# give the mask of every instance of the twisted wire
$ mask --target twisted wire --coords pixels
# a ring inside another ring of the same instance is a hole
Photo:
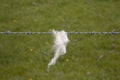
[[[92,31],[94,32],[67,32],[67,34],[120,34],[120,32],[98,32]],[[52,32],[12,32],[9,31],[5,32],[0,32],[0,34],[52,34]]]

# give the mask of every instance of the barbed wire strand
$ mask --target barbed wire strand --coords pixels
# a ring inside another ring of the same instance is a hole
[[[120,32],[98,32],[92,31],[94,32],[67,32],[67,34],[120,34]],[[0,32],[0,34],[52,34],[52,32],[12,32],[9,31],[5,32]]]

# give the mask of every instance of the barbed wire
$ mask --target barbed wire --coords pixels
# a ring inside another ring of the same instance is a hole
[[[93,31],[91,32],[67,32],[67,34],[120,34],[120,32],[112,32],[114,31],[110,32],[97,32]],[[14,32],[9,31],[5,32],[0,32],[0,34],[52,34],[52,32]]]

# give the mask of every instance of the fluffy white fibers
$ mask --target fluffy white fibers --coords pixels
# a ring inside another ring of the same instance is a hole
[[[67,34],[64,30],[60,31],[53,30],[52,32],[55,38],[54,39],[53,49],[54,51],[54,56],[48,65],[47,71],[49,71],[50,66],[55,64],[57,59],[62,55],[64,55],[66,52],[66,46],[69,41]]]

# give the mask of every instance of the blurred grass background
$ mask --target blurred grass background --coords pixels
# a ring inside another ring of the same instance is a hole
[[[51,49],[53,42],[53,37],[48,34],[42,34],[40,35],[0,35],[0,80],[120,80],[120,35],[105,35],[101,34],[97,35],[78,34],[68,35],[70,39],[70,42],[67,47],[67,52],[65,56],[60,57],[55,65],[51,67],[51,70],[48,74],[46,71],[47,65],[53,56]],[[0,31],[17,31],[15,32],[24,31],[42,31],[46,32],[52,29],[63,30],[68,31],[120,31],[120,0],[19,0],[21,1],[15,0],[0,0]]]

